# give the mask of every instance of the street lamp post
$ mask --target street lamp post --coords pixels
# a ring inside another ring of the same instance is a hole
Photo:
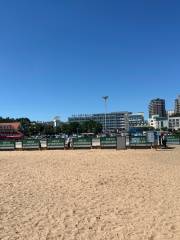
[[[107,101],[109,97],[107,96],[103,96],[102,98],[104,99],[105,109],[105,126],[104,129],[106,134],[107,130],[107,120],[106,122],[107,115],[106,117],[107,113]]]

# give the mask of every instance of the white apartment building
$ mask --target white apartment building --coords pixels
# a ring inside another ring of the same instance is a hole
[[[177,130],[180,129],[180,116],[176,117],[175,116],[171,116],[170,118],[169,116],[169,122],[168,120],[169,124],[168,128],[173,130]]]
[[[173,110],[168,110],[167,112],[167,116],[168,118],[176,112]]]
[[[167,127],[168,129],[168,119],[165,117],[159,117],[159,115],[152,115],[152,117],[148,119],[149,126],[154,127],[156,129],[161,129]]]

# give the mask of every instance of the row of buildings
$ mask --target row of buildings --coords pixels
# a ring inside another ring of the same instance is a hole
[[[94,114],[87,115],[89,114],[73,115],[74,116],[68,118],[68,121],[71,122],[77,122],[81,123],[86,121],[88,120],[92,120],[101,123],[104,130],[106,127],[106,130],[114,132],[120,132],[129,130],[130,127],[141,126],[145,126],[144,113],[133,113],[126,111],[120,112],[111,112],[106,114],[106,118],[104,113]]]
[[[163,99],[152,99],[149,105],[149,115],[148,124],[156,129],[158,129],[167,128],[172,130],[176,130],[180,129],[180,94],[175,100],[174,109],[172,110],[166,111],[165,100]]]
[[[105,113],[93,114],[88,114],[74,115],[68,118],[68,122],[77,122],[82,123],[89,120],[93,120],[102,124],[104,131],[119,132],[126,132],[130,130],[141,129],[145,127],[152,127],[156,129],[164,130],[162,129],[180,130],[180,94],[175,101],[175,105],[173,110],[166,111],[165,100],[157,98],[150,101],[149,106],[149,116],[148,120],[145,120],[143,112],[135,113],[130,112],[126,111]],[[23,135],[20,131],[20,122],[15,122],[11,123],[0,123],[0,139],[19,139],[23,137]],[[47,122],[46,125],[51,125],[55,127],[59,126],[61,123],[59,117],[55,117],[52,122]]]
[[[159,115],[159,117],[167,117],[169,115],[176,115],[180,114],[180,94],[176,100],[175,98],[174,110],[166,111],[165,100],[166,99],[161,99],[159,98],[151,100],[149,106],[149,118],[150,118],[154,115]]]
[[[102,124],[104,130],[112,131],[117,132],[123,131],[127,131],[132,128],[139,127],[146,127],[148,126],[153,127],[156,129],[162,129],[166,128],[169,129],[176,130],[180,129],[180,96],[178,96],[178,97],[175,101],[175,105],[174,110],[168,111],[166,111],[165,100],[159,98],[151,100],[149,106],[149,119],[146,121],[144,118],[144,112],[134,113],[126,111],[120,112],[113,112],[105,114],[106,113],[92,114],[87,114],[73,115],[67,119],[70,122],[77,122],[81,123],[85,121],[92,120],[93,120]]]

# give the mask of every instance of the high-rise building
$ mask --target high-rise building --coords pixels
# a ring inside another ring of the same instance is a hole
[[[176,100],[175,98],[175,114],[180,114],[180,94]]]
[[[125,131],[129,130],[129,114],[132,114],[128,112],[112,112],[106,114],[106,129],[112,131],[117,131],[117,130],[121,131]],[[93,120],[102,124],[104,130],[105,128],[105,115],[104,113],[100,113],[98,114],[89,114],[73,115],[73,116],[68,118],[68,121],[71,122],[77,122],[81,123],[89,120]]]
[[[166,117],[165,101],[164,99],[156,98],[158,99],[153,99],[150,101],[149,108],[149,118],[150,118],[154,115],[159,115],[159,117]]]

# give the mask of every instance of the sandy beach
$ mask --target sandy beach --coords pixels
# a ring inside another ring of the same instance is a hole
[[[119,239],[124,240],[180,240],[180,147],[174,148],[176,149],[155,151],[156,150],[129,150],[123,151],[107,150],[41,151],[30,151],[0,152],[0,240],[13,240],[17,239],[30,240],[101,240]]]

